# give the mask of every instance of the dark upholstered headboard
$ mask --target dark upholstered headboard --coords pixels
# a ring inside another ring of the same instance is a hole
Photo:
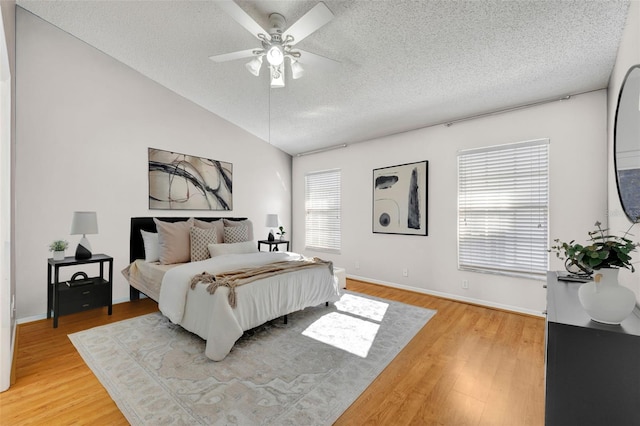
[[[145,259],[145,253],[142,235],[140,230],[144,230],[148,232],[157,232],[156,226],[153,217],[131,217],[130,238],[130,263],[138,259]],[[189,217],[155,217],[159,220],[169,222],[187,221]],[[222,217],[197,217],[197,219],[210,222],[223,219]],[[224,219],[236,221],[246,220],[247,218],[224,217]]]

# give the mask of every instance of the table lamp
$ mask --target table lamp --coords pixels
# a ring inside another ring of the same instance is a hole
[[[97,216],[96,212],[74,212],[71,229],[71,235],[83,235],[77,247],[75,255],[76,260],[88,259],[92,257],[91,247],[86,237],[86,234],[97,234],[98,232]]]
[[[266,225],[266,226],[271,228],[278,227],[278,215],[276,214],[267,214]],[[273,232],[273,230],[271,229],[268,236],[268,241],[274,241],[275,239]]]

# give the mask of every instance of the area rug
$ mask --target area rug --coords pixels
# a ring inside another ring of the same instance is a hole
[[[436,312],[430,310],[346,291],[335,305],[313,307],[289,315],[287,325],[280,318],[245,333],[223,361],[213,362],[204,355],[205,341],[173,324],[160,313],[154,313],[72,334],[68,337],[132,425],[330,425],[346,410]]]

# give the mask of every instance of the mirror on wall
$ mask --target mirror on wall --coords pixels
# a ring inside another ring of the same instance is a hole
[[[614,133],[614,161],[619,198],[624,212],[631,221],[637,220],[640,215],[640,64],[630,68],[625,77],[620,92],[616,114]]]

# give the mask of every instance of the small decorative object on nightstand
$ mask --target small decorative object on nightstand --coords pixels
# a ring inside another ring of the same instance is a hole
[[[49,251],[53,251],[53,259],[56,260],[63,260],[65,257],[65,251],[68,247],[68,242],[64,240],[54,240],[49,246]]]
[[[274,252],[279,251],[277,247],[281,244],[286,244],[286,251],[289,251],[289,241],[283,240],[277,240],[273,241],[265,240],[259,240],[258,243],[258,250],[261,251],[261,245],[263,244],[268,245],[269,251],[273,251]]]
[[[53,327],[57,329],[59,316],[105,306],[108,306],[108,315],[112,314],[113,257],[102,254],[96,254],[87,259],[78,260],[73,257],[67,257],[61,260],[48,259],[47,298],[47,318],[53,317]],[[59,270],[63,267],[88,264],[99,263],[99,276],[89,278],[85,272],[76,272],[68,282],[59,282]],[[108,263],[108,274],[105,278],[104,263]]]
[[[279,232],[277,232],[277,236],[278,234],[279,236],[280,241],[284,241],[284,234],[286,233],[283,226],[279,226]]]

